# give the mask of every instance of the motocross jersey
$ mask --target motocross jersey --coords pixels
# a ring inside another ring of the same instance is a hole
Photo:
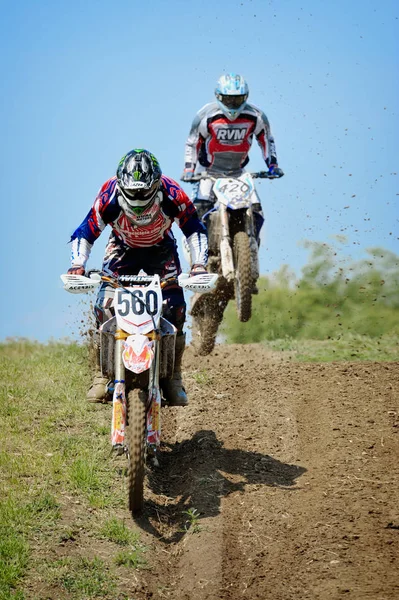
[[[176,241],[171,229],[175,219],[187,239],[193,264],[207,264],[207,240],[205,227],[199,220],[194,205],[180,186],[172,179],[162,174],[160,188],[154,203],[132,222],[124,213],[118,201],[119,193],[116,176],[104,183],[99,192],[92,207],[84,220],[71,236],[72,245],[71,262],[73,267],[85,267],[93,244],[107,225],[112,227],[110,243],[115,243],[126,248],[148,248],[154,246],[176,246]]]
[[[243,168],[249,161],[248,155],[254,135],[259,145],[264,159],[267,165],[277,164],[277,158],[274,140],[272,136],[268,119],[262,111],[253,105],[247,103],[244,109],[235,120],[229,120],[221,110],[217,102],[212,102],[201,108],[194,119],[185,149],[185,169],[195,168],[197,161],[209,171],[221,173],[231,173],[236,172]]]

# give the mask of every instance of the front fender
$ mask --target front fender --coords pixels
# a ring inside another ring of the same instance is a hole
[[[148,337],[141,334],[132,334],[123,342],[122,359],[126,369],[130,370],[134,373],[139,374],[149,369],[154,358],[155,352],[155,343],[153,340],[149,340]]]

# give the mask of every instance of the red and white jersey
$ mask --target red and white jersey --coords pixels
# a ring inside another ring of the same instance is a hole
[[[277,164],[277,158],[274,140],[271,134],[270,125],[266,115],[259,109],[253,105],[247,103],[244,109],[235,120],[229,120],[221,110],[217,102],[212,102],[200,109],[193,122],[185,149],[185,168],[194,168],[198,162],[210,171],[224,173],[237,171],[243,168],[249,161],[248,154],[255,136],[261,149],[263,157],[267,165],[272,164]]]

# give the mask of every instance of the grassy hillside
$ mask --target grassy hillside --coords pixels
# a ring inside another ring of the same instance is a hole
[[[86,402],[85,395],[89,380],[87,348],[81,346],[52,343],[45,346],[24,340],[0,344],[0,414],[2,426],[0,430],[0,600],[54,598],[77,600],[91,598],[124,599],[123,581],[131,577],[134,569],[146,568],[150,559],[140,541],[139,532],[128,515],[125,482],[126,458],[112,456],[109,439],[111,411],[109,405],[94,405]],[[324,360],[351,359],[375,359],[398,356],[393,339],[387,352],[382,353],[379,340],[342,339],[322,342],[277,340],[271,343],[274,350],[288,351],[291,359]]]
[[[124,523],[117,511],[126,507],[123,472],[126,458],[111,458],[109,441],[110,407],[105,405],[89,405],[84,398],[89,379],[86,348],[75,345],[50,344],[45,347],[25,340],[0,345],[1,382],[0,411],[2,425],[0,437],[0,600],[47,597],[46,590],[52,589],[52,597],[75,599],[97,597],[117,598],[115,569],[129,569],[145,563],[137,532],[130,521]],[[89,552],[83,535],[86,531],[98,541],[98,553]]]

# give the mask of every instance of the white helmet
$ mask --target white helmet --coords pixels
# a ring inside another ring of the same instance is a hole
[[[248,86],[244,78],[240,75],[233,73],[229,73],[229,74],[221,76],[217,83],[215,90],[215,94],[219,105],[224,114],[231,120],[235,120],[245,107],[249,92]]]

